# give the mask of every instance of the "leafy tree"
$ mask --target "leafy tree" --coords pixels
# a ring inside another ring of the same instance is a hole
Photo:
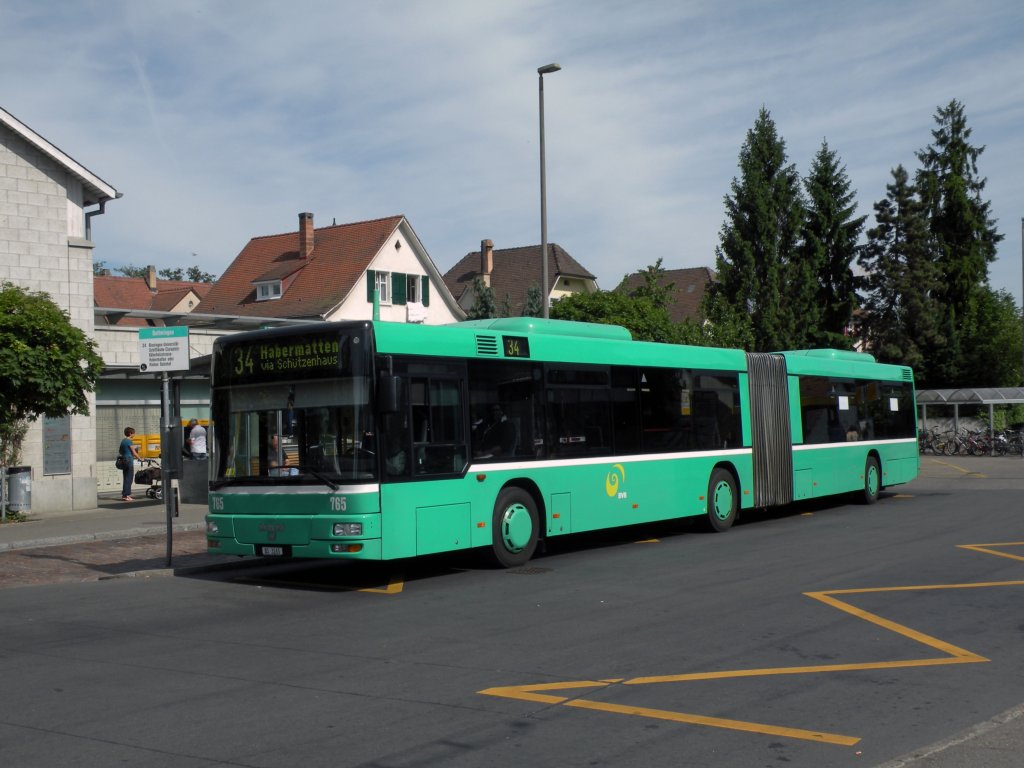
[[[836,153],[824,142],[812,161],[810,172],[805,180],[806,204],[802,244],[798,262],[790,273],[790,296],[811,292],[810,300],[798,301],[799,310],[804,314],[806,332],[805,346],[841,348],[851,348],[851,337],[846,334],[858,303],[855,277],[851,267],[858,253],[858,242],[866,217],[855,217],[856,208],[855,193]]]
[[[965,340],[964,359],[966,370],[971,371],[971,385],[981,387],[1001,387],[1017,385],[1022,379],[1022,317],[1011,294],[1004,290],[994,291],[986,288],[979,293],[976,332]]]
[[[95,390],[104,364],[94,342],[70,323],[67,313],[54,304],[46,293],[29,291],[5,281],[0,287],[0,381],[4,382],[0,390],[0,464],[8,466],[19,462],[22,442],[30,424],[41,414],[58,416],[89,413],[87,394]]]
[[[939,330],[938,306],[935,296],[939,286],[939,269],[933,258],[932,238],[924,205],[919,200],[903,165],[892,170],[893,182],[887,186],[887,197],[874,205],[876,226],[867,231],[867,242],[858,261],[865,273],[859,285],[865,292],[859,326],[861,334],[867,341],[870,351],[882,361],[909,365],[914,368],[919,387],[937,386],[935,368],[944,357],[946,338]]]
[[[137,266],[130,264],[116,268],[116,271],[127,277],[138,278],[146,278],[149,269],[145,266]]]
[[[554,303],[549,314],[551,318],[574,321],[620,325],[630,330],[634,339],[670,343],[676,343],[679,339],[677,327],[664,307],[657,307],[646,297],[636,298],[617,291],[598,291],[593,293],[578,293],[563,297]]]
[[[216,282],[216,277],[213,273],[208,273],[202,270],[196,265],[189,267],[186,271],[186,276],[187,280],[192,282],[211,283]]]
[[[216,280],[216,276],[201,269],[198,264],[184,269],[180,267],[172,268],[165,268],[158,271],[158,275],[166,280],[184,280],[192,282],[212,283]],[[148,273],[148,267],[129,264],[116,269],[124,276],[136,278],[146,278]],[[96,272],[96,267],[94,263],[94,275]]]
[[[756,352],[791,348],[802,339],[800,328],[807,320],[801,315],[806,309],[806,301],[793,302],[786,292],[788,276],[798,246],[803,213],[799,177],[793,165],[787,163],[784,141],[779,137],[769,112],[763,106],[752,129],[748,133],[739,155],[740,177],[731,183],[731,194],[725,197],[726,219],[720,234],[720,244],[716,250],[716,266],[719,282],[712,286],[706,307],[709,321],[731,325],[747,324]]]
[[[668,309],[669,305],[674,302],[673,294],[675,282],[662,283],[666,271],[662,266],[663,258],[658,258],[654,265],[649,265],[640,272],[644,282],[629,294],[636,298],[648,298],[654,306]],[[623,284],[628,277],[623,277]]]
[[[917,154],[921,166],[917,174],[916,185],[928,216],[937,251],[936,261],[943,276],[935,294],[940,306],[942,328],[947,336],[947,365],[945,386],[967,386],[989,373],[985,367],[977,368],[969,364],[967,338],[985,336],[985,327],[979,327],[981,303],[987,301],[988,266],[996,257],[996,246],[1002,239],[991,216],[990,203],[982,199],[986,180],[978,175],[977,162],[985,148],[970,144],[972,130],[968,127],[964,105],[953,99],[947,106],[938,108],[935,117],[936,127],[932,132],[933,142]]]
[[[167,280],[183,281],[207,283],[212,283],[216,279],[214,275],[203,271],[197,266],[191,266],[184,270],[180,267],[176,268],[166,268],[159,271],[159,276]]]
[[[482,277],[478,275],[473,279],[473,288],[475,297],[474,304],[467,313],[467,318],[471,320],[480,319],[487,319],[497,317],[497,311],[495,302],[493,289],[484,283]]]

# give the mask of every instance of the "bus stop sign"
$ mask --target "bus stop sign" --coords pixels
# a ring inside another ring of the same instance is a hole
[[[139,328],[140,370],[144,372],[177,371],[186,371],[190,370],[189,351],[189,330],[187,326],[175,326],[171,327]]]

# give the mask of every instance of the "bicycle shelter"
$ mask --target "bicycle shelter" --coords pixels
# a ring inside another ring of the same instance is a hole
[[[994,411],[996,405],[1011,405],[1024,403],[1024,387],[1012,387],[1008,388],[972,388],[929,390],[917,391],[916,402],[920,409],[921,429],[927,429],[927,406],[952,406],[954,413],[954,430],[959,430],[959,405],[987,405],[989,413],[989,435],[990,441],[994,440]]]

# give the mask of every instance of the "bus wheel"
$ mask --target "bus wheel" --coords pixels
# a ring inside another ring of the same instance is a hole
[[[713,472],[710,479],[707,497],[707,522],[711,530],[718,532],[723,532],[731,528],[737,517],[738,505],[738,495],[735,479],[729,471],[717,467]]]
[[[863,503],[869,505],[874,504],[878,499],[881,486],[881,474],[878,459],[873,456],[869,456],[866,462],[864,474],[864,486],[862,498]]]
[[[492,522],[492,550],[494,558],[500,566],[507,568],[521,566],[530,560],[536,550],[539,533],[539,519],[534,500],[531,495],[519,488],[510,487],[501,491],[495,504]]]

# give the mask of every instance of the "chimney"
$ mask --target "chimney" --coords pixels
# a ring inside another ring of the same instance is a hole
[[[493,241],[489,239],[485,239],[481,241],[481,266],[480,270],[483,281],[485,285],[490,286],[490,279],[493,268]]]
[[[303,259],[309,258],[314,247],[314,232],[313,213],[309,212],[299,213],[299,257]]]
[[[147,265],[146,282],[148,289],[152,292],[157,292],[157,276],[156,267],[153,265]]]

